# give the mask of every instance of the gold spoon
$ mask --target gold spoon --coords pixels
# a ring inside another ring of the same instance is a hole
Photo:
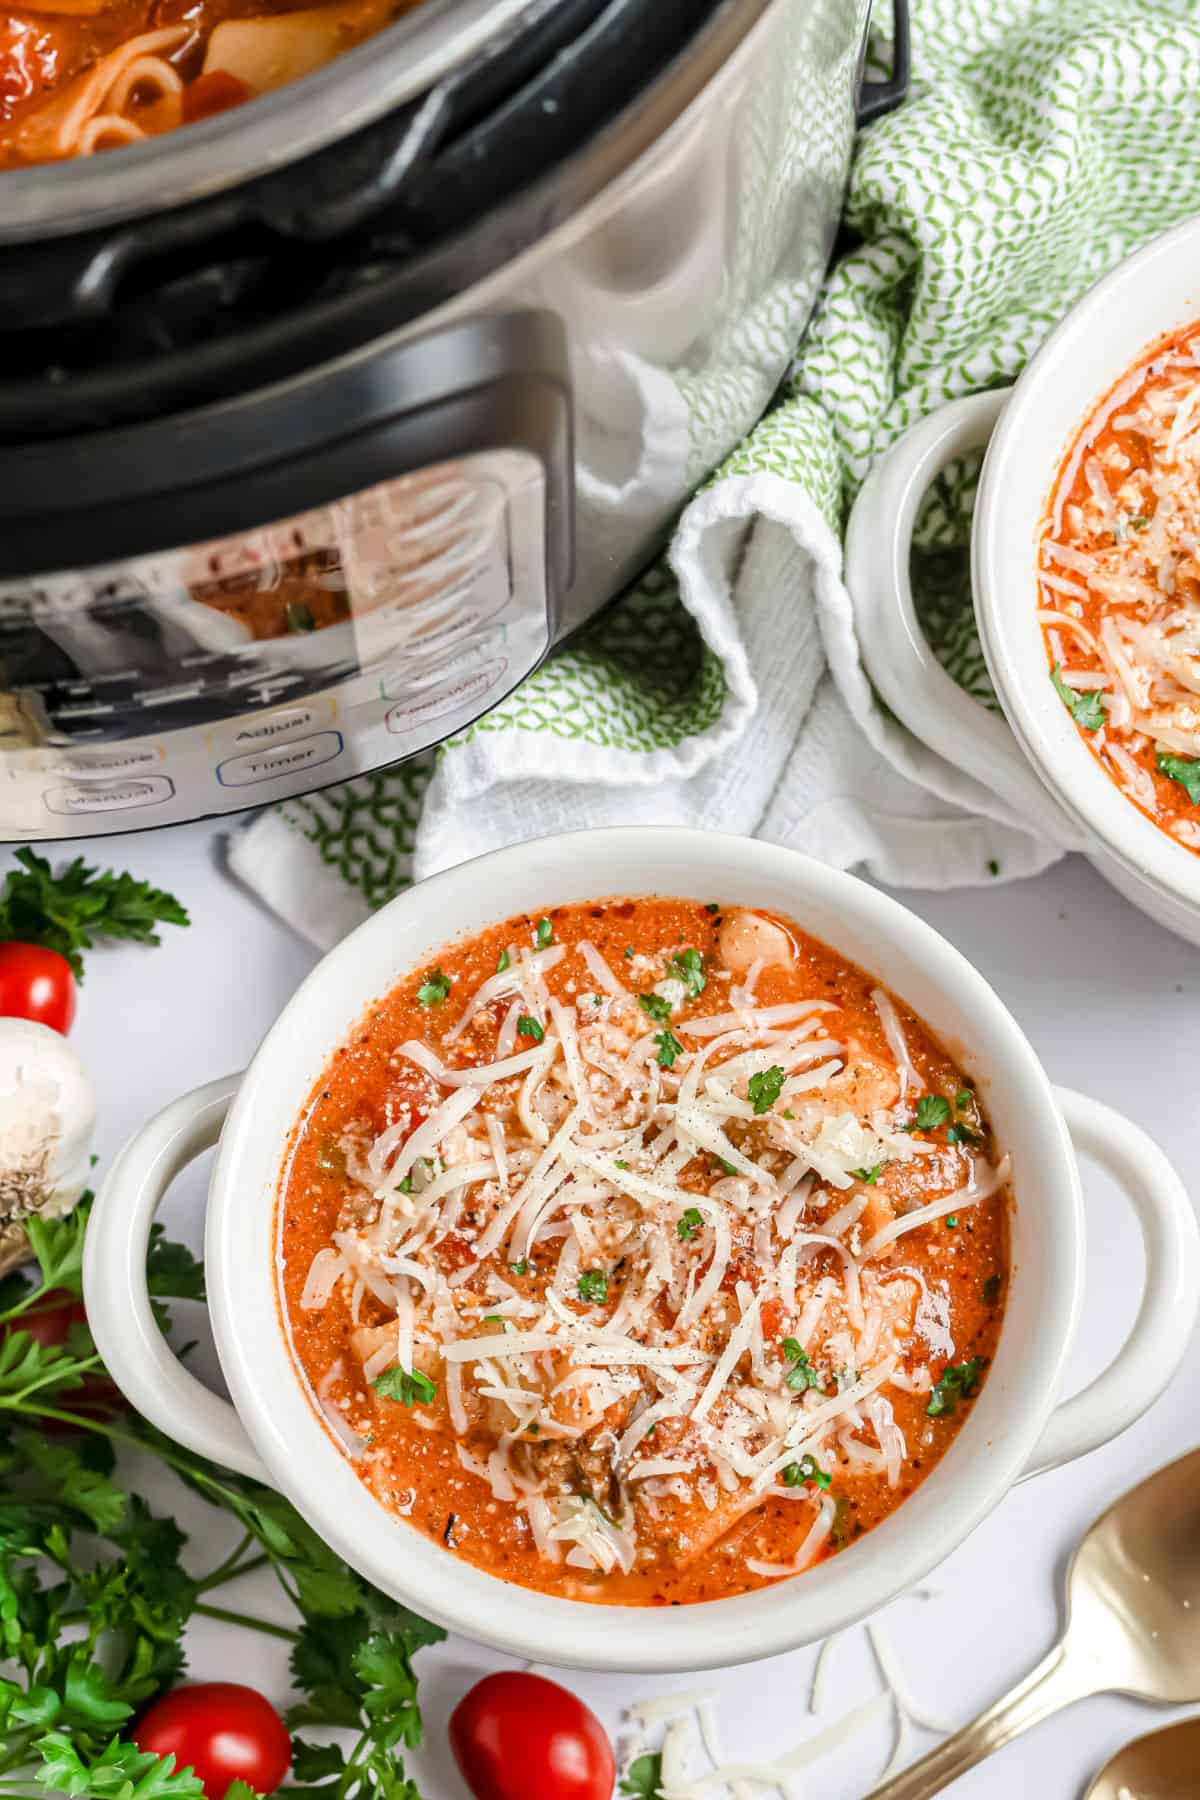
[[[1162,1469],[1121,1498],[1093,1524],[1077,1548],[1068,1574],[1066,1630],[1048,1656],[1010,1693],[907,1770],[873,1790],[867,1800],[926,1800],[1031,1726],[1073,1702],[1101,1692],[1116,1691],[1154,1704],[1200,1703],[1200,1451],[1195,1451]],[[1188,1790],[1192,1797],[1200,1790],[1200,1777]]]
[[[1128,1744],[1110,1760],[1089,1789],[1084,1800],[1193,1800],[1200,1788],[1200,1717],[1193,1717],[1168,1726]]]

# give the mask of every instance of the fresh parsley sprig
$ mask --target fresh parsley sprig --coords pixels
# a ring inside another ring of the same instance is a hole
[[[204,1615],[281,1638],[293,1645],[292,1672],[300,1696],[289,1718],[308,1727],[349,1726],[357,1735],[348,1750],[295,1742],[295,1775],[315,1800],[421,1800],[399,1752],[420,1742],[421,1725],[412,1655],[443,1635],[352,1572],[275,1490],[194,1456],[135,1415],[121,1410],[85,1322],[72,1323],[61,1343],[43,1345],[24,1324],[77,1299],[89,1198],[64,1220],[30,1222],[37,1273],[0,1281],[0,1791],[13,1800],[22,1786],[66,1793],[74,1800],[200,1800],[202,1788],[192,1771],[141,1750],[122,1735],[135,1713],[185,1674],[183,1632],[190,1618]],[[186,1539],[172,1519],[157,1515],[123,1479],[116,1453],[127,1450],[152,1456],[240,1527],[240,1541],[213,1569],[197,1574],[184,1565]],[[189,1251],[154,1232],[147,1272],[162,1328],[169,1326],[168,1301],[203,1297],[203,1272]],[[214,1604],[217,1590],[243,1574],[266,1567],[298,1614],[296,1626],[283,1626]],[[47,1437],[47,1419],[74,1428],[71,1436]],[[249,1789],[234,1783],[227,1800],[251,1800]]]
[[[83,952],[92,948],[98,939],[132,941],[156,946],[160,941],[156,928],[162,922],[187,927],[190,915],[174,896],[126,873],[91,868],[78,857],[56,875],[49,861],[27,847],[16,851],[16,867],[9,868],[0,897],[0,940],[34,943],[56,951],[65,957],[79,981],[83,978]]]

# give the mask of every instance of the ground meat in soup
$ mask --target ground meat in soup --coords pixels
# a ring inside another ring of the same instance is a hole
[[[904,1004],[790,920],[711,902],[650,898],[567,906],[510,920],[445,948],[380,1001],[333,1060],[297,1128],[279,1199],[282,1301],[298,1365],[333,1435],[384,1507],[473,1564],[525,1586],[584,1601],[657,1606],[702,1601],[769,1585],[840,1553],[900,1505],[945,1453],[984,1385],[1002,1321],[1008,1271],[1007,1170],[971,1082]]]

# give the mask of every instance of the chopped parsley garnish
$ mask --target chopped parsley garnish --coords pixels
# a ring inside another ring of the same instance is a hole
[[[926,1410],[927,1416],[935,1418],[954,1414],[959,1401],[973,1398],[978,1390],[985,1360],[976,1357],[962,1364],[946,1366],[941,1377],[932,1389]]]
[[[996,1305],[1000,1297],[1003,1285],[1003,1278],[997,1273],[993,1273],[983,1282],[981,1292],[983,1302],[990,1307]]]
[[[1077,724],[1084,729],[1094,732],[1105,723],[1107,712],[1107,699],[1100,690],[1079,692],[1070,688],[1062,679],[1060,664],[1056,663],[1051,673],[1051,679],[1056,691]]]
[[[518,1019],[516,1028],[518,1035],[530,1038],[536,1043],[541,1044],[544,1040],[544,1030],[540,1023],[534,1018],[528,1015],[521,1015]]]
[[[436,1386],[433,1380],[419,1370],[407,1371],[397,1364],[382,1372],[374,1378],[372,1385],[381,1397],[404,1405],[410,1408],[417,1403],[428,1404],[436,1398]]]
[[[553,927],[549,918],[544,916],[538,921],[535,931],[535,945],[539,950],[547,947],[553,942]]]
[[[968,1144],[978,1142],[978,1134],[959,1123],[948,1128],[946,1132],[946,1142],[950,1145],[961,1143]]]
[[[1200,761],[1173,754],[1159,753],[1156,758],[1156,767],[1158,772],[1181,785],[1194,805],[1200,805]]]
[[[666,965],[669,976],[682,982],[692,998],[697,998],[706,988],[706,979],[701,954],[694,948],[688,948],[670,957]]]
[[[630,1165],[627,1160],[616,1158],[614,1161],[614,1166],[623,1171],[629,1171]]]
[[[662,1800],[662,1752],[651,1752],[639,1756],[630,1766],[620,1781],[618,1793],[632,1800]]]
[[[683,1053],[683,1046],[669,1028],[655,1036],[655,1042],[658,1047],[656,1060],[659,1066],[668,1069],[673,1068],[677,1056]]]
[[[539,1424],[535,1421],[531,1421],[526,1428],[529,1434],[535,1435],[539,1434],[540,1429]]]
[[[703,1226],[703,1216],[699,1209],[694,1207],[689,1207],[681,1215],[677,1223],[677,1234],[679,1239],[684,1242],[690,1241]]]
[[[313,632],[316,628],[315,618],[310,608],[303,603],[291,602],[285,606],[285,615],[287,631],[293,634],[305,634]]]
[[[877,1183],[883,1164],[881,1163],[868,1168],[855,1169],[850,1171],[852,1177],[868,1185],[873,1185]]]
[[[747,1088],[748,1097],[756,1115],[765,1114],[775,1104],[781,1093],[785,1078],[783,1069],[776,1064],[767,1069],[751,1076]]]
[[[527,1258],[522,1258],[509,1265],[512,1273],[519,1277],[525,1277],[529,1272],[530,1265]]]
[[[494,1314],[492,1315],[485,1315],[482,1320],[483,1323],[500,1325],[503,1329],[505,1322],[504,1318],[500,1315]]]
[[[1129,517],[1127,523],[1129,528],[1135,530],[1141,530],[1147,527],[1150,522],[1149,516],[1142,514],[1137,514]]]
[[[578,1283],[578,1293],[580,1298],[589,1304],[600,1305],[606,1301],[608,1292],[608,1275],[602,1270],[587,1270],[580,1275]]]
[[[399,1183],[399,1191],[406,1195],[419,1194],[435,1180],[438,1169],[433,1160],[428,1158],[419,1158],[408,1175]]]
[[[933,1130],[948,1123],[951,1116],[950,1103],[941,1095],[925,1095],[918,1101],[914,1120],[906,1129],[910,1131],[921,1130],[926,1131]]]
[[[738,1175],[739,1171],[736,1165],[718,1156],[716,1159],[720,1166],[726,1176],[733,1177]]]
[[[421,1006],[427,1008],[443,1003],[451,992],[452,982],[439,967],[430,971],[417,991],[417,1000]]]
[[[502,950],[498,959],[496,970],[497,974],[504,973],[509,969],[511,960],[508,949]]]
[[[781,1472],[783,1484],[788,1487],[798,1487],[810,1482],[823,1490],[828,1490],[832,1481],[832,1476],[821,1469],[812,1456],[807,1454],[797,1461],[786,1465]]]
[[[986,865],[989,876],[996,877],[1001,873],[1001,866],[998,860],[994,858],[988,858]]]
[[[720,909],[719,903],[706,903],[704,910],[711,915],[715,915],[719,913]]]
[[[623,957],[626,959],[632,959],[634,955],[634,951],[633,946],[628,946],[623,953]]]
[[[638,994],[638,1003],[646,1014],[657,1023],[665,1023],[670,1019],[671,1007],[670,1002],[656,993]]]
[[[971,1089],[963,1088],[957,1091],[955,1098],[955,1104],[956,1110],[961,1111],[969,1110],[975,1104],[975,1097]]]
[[[959,1225],[959,1219],[957,1214],[950,1214],[945,1216],[945,1223],[948,1229],[957,1229]]]
[[[785,1378],[786,1385],[792,1392],[803,1392],[809,1389],[821,1391],[821,1382],[812,1367],[808,1355],[796,1339],[789,1337],[783,1340],[782,1350],[790,1366]]]

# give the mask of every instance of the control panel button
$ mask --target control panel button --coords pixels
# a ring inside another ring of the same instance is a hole
[[[44,803],[49,811],[61,816],[69,816],[120,811],[160,804],[174,796],[174,783],[165,776],[153,776],[118,782],[90,783],[85,786],[65,786],[47,790]]]
[[[428,723],[460,711],[469,713],[482,706],[485,696],[493,690],[508,668],[507,658],[498,658],[480,668],[465,672],[429,691],[392,706],[385,715],[387,731],[397,734],[407,734]]]
[[[327,697],[318,697],[301,703],[233,718],[210,732],[207,739],[214,749],[247,751],[302,739],[329,726],[335,714],[335,703]]]
[[[244,786],[302,772],[334,760],[343,750],[342,733],[326,729],[302,739],[276,744],[226,759],[216,769],[218,781],[226,787]]]
[[[76,782],[109,781],[117,777],[128,777],[157,768],[163,760],[161,750],[155,746],[133,748],[98,751],[91,755],[65,754],[56,762],[56,771]]]

